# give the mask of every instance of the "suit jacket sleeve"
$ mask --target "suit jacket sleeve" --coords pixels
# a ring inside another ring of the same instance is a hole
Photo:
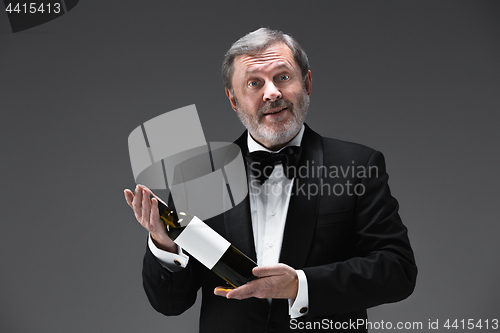
[[[143,262],[143,286],[147,296],[151,304],[155,310],[166,315],[179,315],[192,306],[195,302],[197,294],[197,290],[201,287],[196,274],[193,274],[196,264],[195,260],[190,260],[186,268],[176,272],[172,272],[163,267],[157,260],[148,247],[147,248]]]
[[[354,198],[351,221],[352,227],[352,238],[353,248],[348,250],[352,255],[346,260],[313,267],[307,267],[303,268],[308,280],[309,296],[309,318],[325,317],[363,310],[380,304],[402,300],[410,295],[414,289],[417,271],[412,250],[409,241],[406,228],[402,223],[398,213],[398,203],[391,195],[383,155],[375,150],[368,159],[366,166],[378,171],[378,174],[359,180],[363,185],[364,193]]]

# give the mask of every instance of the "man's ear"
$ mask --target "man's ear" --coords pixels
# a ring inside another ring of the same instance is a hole
[[[312,82],[311,71],[309,70],[304,78],[304,82],[305,88],[309,96],[311,95],[312,87]]]
[[[236,112],[237,111],[236,106],[236,99],[235,97],[228,88],[225,88],[225,91],[226,95],[228,98],[234,111]]]

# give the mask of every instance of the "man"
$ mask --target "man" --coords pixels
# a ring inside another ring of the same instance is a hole
[[[313,83],[306,54],[295,40],[282,32],[261,28],[241,38],[227,52],[222,68],[226,94],[232,107],[248,130],[236,141],[248,162],[249,195],[241,204],[226,212],[205,222],[258,263],[253,272],[259,278],[233,290],[220,285],[224,282],[193,258],[189,258],[168,237],[158,216],[157,199],[149,200],[150,190],[139,185],[134,192],[125,189],[126,200],[133,209],[137,220],[151,233],[144,261],[143,276],[145,290],[153,307],[166,315],[177,315],[189,308],[195,301],[198,288],[202,288],[202,303],[199,332],[285,332],[303,328],[312,331],[325,329],[358,332],[366,332],[366,309],[383,303],[399,301],[410,295],[414,289],[417,271],[405,227],[398,216],[398,203],[390,194],[382,154],[364,146],[321,137],[304,124]],[[279,152],[266,159],[278,157],[263,179],[258,165],[265,162],[258,151]],[[298,164],[290,166],[286,163],[295,159]]]

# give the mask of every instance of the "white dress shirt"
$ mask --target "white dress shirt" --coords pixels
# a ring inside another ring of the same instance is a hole
[[[261,185],[252,172],[251,168],[247,168],[249,183],[249,193],[252,224],[258,267],[278,264],[290,197],[294,179],[289,179],[285,176],[282,164],[277,164],[269,178]],[[307,314],[308,300],[308,293],[307,280],[305,274],[302,270],[296,270],[299,282],[297,297],[293,300],[289,300],[289,314],[291,318],[296,318]],[[152,252],[164,267],[173,271],[178,271],[187,265],[189,257],[184,254],[180,248],[177,255],[157,248],[150,238],[148,243]],[[260,151],[272,152],[258,143],[248,134],[247,141],[249,152]],[[300,146],[304,131],[304,125],[295,138],[286,145],[288,146]]]

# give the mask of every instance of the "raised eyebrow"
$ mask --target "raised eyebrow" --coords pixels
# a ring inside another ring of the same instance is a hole
[[[280,70],[284,68],[290,70],[290,68],[286,63],[282,63],[274,68],[273,70]],[[259,73],[262,71],[258,70],[254,69],[255,70],[249,69],[251,70],[247,70],[245,74],[248,76],[249,76],[253,74]]]

